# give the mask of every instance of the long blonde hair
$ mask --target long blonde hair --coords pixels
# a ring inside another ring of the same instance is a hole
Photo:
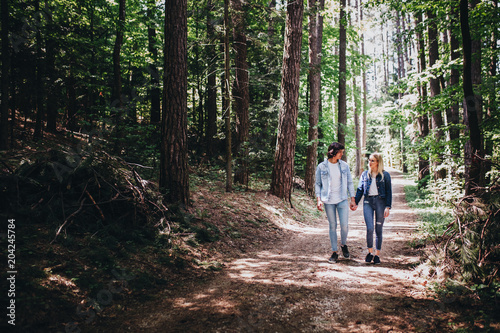
[[[373,152],[369,157],[369,158],[373,158],[372,157],[376,159],[378,163],[377,174],[381,174],[382,178],[383,181],[384,177],[384,173],[383,175],[384,168],[383,159],[381,154],[376,152]]]

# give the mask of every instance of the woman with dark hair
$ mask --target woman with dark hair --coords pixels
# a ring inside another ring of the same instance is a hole
[[[392,187],[390,174],[384,170],[384,166],[382,156],[378,153],[372,153],[369,158],[369,170],[363,172],[360,178],[355,199],[356,208],[363,195],[363,213],[365,222],[367,229],[367,234],[366,238],[367,242],[368,253],[365,260],[368,263],[372,261],[376,264],[380,264],[380,254],[382,242],[382,232],[385,219],[389,216],[392,203]],[[373,234],[374,230],[376,235],[375,250],[373,254]],[[375,218],[375,227],[374,224],[374,216]]]
[[[352,211],[355,206],[355,195],[352,178],[348,164],[341,160],[344,152],[344,147],[341,143],[334,142],[329,146],[327,155],[328,159],[320,163],[316,170],[315,192],[317,199],[317,206],[318,210],[323,211],[324,205],[329,224],[329,231],[332,253],[329,261],[334,263],[338,260],[337,227],[337,212],[339,219],[341,232],[341,247],[344,258],[349,258],[350,255],[346,244],[348,231],[348,206]],[[348,203],[349,197],[351,201]]]

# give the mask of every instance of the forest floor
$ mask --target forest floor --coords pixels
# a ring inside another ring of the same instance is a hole
[[[393,207],[389,218],[384,224],[384,242],[380,265],[364,263],[366,253],[364,224],[361,205],[356,212],[350,212],[348,244],[351,254],[350,260],[342,258],[334,265],[327,261],[331,254],[328,235],[328,224],[325,214],[316,212],[315,201],[305,195],[295,196],[294,208],[260,190],[249,194],[251,201],[240,201],[241,195],[208,189],[202,184],[198,184],[198,191],[193,192],[193,209],[215,222],[224,218],[229,222],[233,214],[260,221],[269,220],[269,225],[252,238],[250,229],[235,238],[235,244],[229,238],[204,248],[206,259],[221,263],[221,269],[211,270],[197,277],[186,278],[154,291],[154,297],[133,300],[107,312],[82,331],[97,332],[175,332],[451,332],[465,328],[469,331],[482,331],[486,324],[490,330],[500,330],[498,323],[485,323],[480,320],[474,321],[472,313],[479,310],[461,303],[460,297],[439,297],[431,288],[426,276],[415,269],[421,260],[421,252],[408,246],[417,231],[417,216],[406,204],[403,186],[411,183],[399,172],[392,169],[393,192]]]

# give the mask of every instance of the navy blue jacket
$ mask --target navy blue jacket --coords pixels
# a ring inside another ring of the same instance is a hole
[[[392,189],[391,178],[389,173],[383,170],[383,181],[382,179],[382,175],[378,174],[376,177],[376,183],[378,191],[380,197],[385,198],[386,203],[386,207],[391,208],[392,204]],[[364,171],[360,178],[358,187],[356,192],[355,201],[356,205],[358,204],[362,196],[368,197],[369,189],[371,185],[372,179],[369,171]]]

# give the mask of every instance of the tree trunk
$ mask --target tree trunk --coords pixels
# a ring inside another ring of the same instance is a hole
[[[67,84],[67,121],[66,128],[72,131],[76,131],[76,109],[77,105],[76,96],[76,90],[75,86],[76,84],[76,80],[73,74],[73,69],[74,65],[71,63],[69,67],[69,71],[66,86]],[[73,60],[70,61],[73,62]]]
[[[268,29],[269,47],[272,48],[274,47],[275,31],[275,23],[276,19],[273,13],[276,9],[276,0],[270,0],[269,3],[268,8],[269,6],[269,12],[271,12],[271,15],[269,15]]]
[[[346,90],[346,77],[347,73],[346,68],[346,43],[347,45],[346,34],[347,19],[346,16],[346,0],[340,0],[341,5],[340,10],[340,18],[339,25],[340,23],[339,36],[339,85],[338,108],[338,137],[337,141],[341,144],[345,146],[345,142],[347,119]],[[345,153],[341,159],[346,160],[346,155]]]
[[[309,53],[309,74],[308,78],[310,94],[309,111],[308,141],[305,174],[305,187],[307,194],[314,195],[315,171],[317,162],[318,132],[318,126],[320,105],[321,73],[321,65],[319,57],[322,45],[319,34],[320,30],[320,20],[322,8],[322,4],[315,0],[309,0]]]
[[[43,125],[45,113],[45,89],[43,80],[45,75],[44,66],[44,62],[42,52],[41,20],[40,17],[39,25],[36,31],[36,98],[36,119],[34,135],[34,139],[41,139],[43,136]],[[35,0],[35,13],[40,13],[40,9],[39,0]]]
[[[397,52],[398,74],[398,79],[400,80],[404,78],[405,76],[405,66],[403,50],[403,41],[401,31],[401,17],[399,12],[397,12],[396,15],[396,20],[397,48]]]
[[[429,54],[429,65],[430,67],[434,66],[439,59],[439,53],[438,36],[436,18],[435,14],[431,11],[427,11],[428,22]],[[442,114],[440,109],[436,109],[432,111],[431,123],[434,136],[436,143],[440,144],[444,137],[442,128],[443,126],[443,121]],[[430,86],[431,98],[436,99],[441,93],[440,79],[436,76],[431,76],[430,81]],[[433,161],[434,179],[439,179],[444,178],[446,174],[446,170],[444,169],[437,170],[438,166],[442,163],[442,152],[437,153],[438,158]]]
[[[47,131],[51,133],[55,133],[57,126],[57,117],[58,101],[57,94],[55,90],[56,71],[55,62],[55,52],[56,42],[52,34],[48,32],[46,40],[47,68]],[[48,30],[52,30],[54,25],[51,15],[47,15],[49,21],[47,25]],[[46,8],[47,12],[50,12],[50,8],[48,6],[46,1]]]
[[[207,0],[207,35],[209,42],[207,46],[207,53],[209,61],[208,66],[207,91],[207,100],[205,105],[207,117],[206,138],[207,149],[206,150],[209,157],[214,157],[215,136],[217,133],[217,98],[216,75],[217,64],[216,45],[215,40],[216,42],[215,30],[211,14],[214,10],[214,6],[211,0]]]
[[[489,70],[489,77],[491,81],[491,85],[489,89],[487,115],[487,119],[495,119],[493,118],[498,106],[496,99],[497,87],[496,79],[497,75],[498,57],[497,52],[498,30],[494,28],[491,34],[490,47],[492,51],[490,59]],[[488,138],[485,138],[484,148],[485,152],[485,156],[492,156],[494,149],[492,140]],[[492,166],[491,163],[485,163],[484,168],[484,173],[486,176],[491,169]],[[497,12],[498,10],[498,1],[494,0],[493,3],[494,11]]]
[[[469,138],[464,148],[465,166],[465,195],[469,195],[474,193],[477,186],[481,186],[481,180],[482,134],[479,126],[477,109],[478,109],[477,99],[474,93],[472,73],[472,56],[473,52],[468,17],[469,4],[467,0],[460,0],[460,17],[463,46],[463,83],[464,101],[463,105],[464,109],[464,119],[467,132],[466,134]]]
[[[151,123],[155,124],[159,123],[161,118],[160,115],[161,102],[160,99],[161,92],[160,91],[160,76],[157,65],[158,57],[158,51],[156,43],[156,30],[151,22],[154,22],[156,17],[156,0],[149,0],[148,4],[147,13],[148,18],[150,26],[148,28],[148,49],[152,62],[149,66],[148,70],[150,75],[151,87],[149,92],[150,96],[151,107],[150,111]]]
[[[9,147],[8,137],[9,129],[8,125],[9,111],[9,95],[10,97],[9,87],[10,54],[9,39],[9,8],[7,0],[1,0],[1,59],[2,65],[1,88],[1,94],[2,98],[1,103],[0,128],[0,150],[7,150]]]
[[[99,122],[100,116],[99,118],[100,108],[96,105],[99,99],[98,94],[96,87],[97,87],[96,81],[97,73],[96,49],[95,36],[95,22],[96,2],[89,3],[90,19],[90,27],[89,25],[91,47],[90,51],[91,55],[91,65],[89,69],[90,77],[90,87],[88,88],[89,102],[89,106],[90,114],[88,114],[93,116],[91,120],[90,119],[91,132],[93,132],[94,121]],[[89,140],[92,140],[92,137],[89,137]],[[100,125],[96,124],[97,128]]]
[[[406,76],[405,59],[406,51],[406,47],[403,48],[404,41],[402,37],[402,29],[404,32],[404,15],[402,18],[399,12],[397,14],[397,33],[398,37],[397,44],[398,60],[397,58],[398,66],[398,80],[401,82]],[[401,169],[403,173],[407,173],[407,167],[405,147],[404,143],[405,139],[404,128],[402,123],[399,130],[400,134],[400,159]],[[399,99],[402,99],[403,93],[399,91]]]
[[[284,45],[283,62],[283,68],[281,86],[280,111],[277,141],[273,171],[272,170],[271,193],[279,197],[287,200],[291,203],[291,194],[294,172],[294,159],[296,140],[299,89],[300,79],[300,62],[302,35],[303,0],[298,0],[287,3],[287,13]]]
[[[224,84],[225,89],[224,93],[225,97],[223,103],[224,107],[224,111],[226,138],[226,192],[231,192],[233,184],[232,167],[232,144],[231,121],[231,111],[230,88],[230,65],[229,36],[230,32],[229,19],[229,0],[224,0],[224,25],[225,29],[224,42],[224,62],[225,66],[224,71]]]
[[[189,185],[187,143],[187,0],[165,0],[165,18],[164,25],[165,37],[163,89],[162,126],[160,173],[160,186],[165,192],[164,198],[166,202],[180,202],[185,205],[189,205]]]
[[[459,105],[458,101],[454,102],[457,96],[457,88],[460,82],[460,77],[458,65],[452,65],[450,72],[449,86],[452,90],[452,100],[454,101],[450,108],[447,109],[447,124],[449,128],[449,136],[451,141],[457,140],[460,134],[459,129]],[[449,38],[451,54],[450,60],[453,62],[458,60],[460,56],[459,48],[460,46],[458,36],[451,30],[458,25],[459,8],[458,4],[452,3],[450,19]]]
[[[233,100],[236,119],[236,140],[235,147],[237,166],[235,173],[235,182],[248,186],[249,178],[248,150],[249,122],[249,81],[247,57],[247,40],[245,32],[246,20],[241,0],[231,0],[233,18],[233,33],[234,47],[236,51],[235,60],[235,79],[233,83]]]
[[[119,109],[123,108],[122,91],[121,62],[120,57],[123,40],[125,20],[125,4],[126,0],[119,0],[119,19],[117,23],[116,32],[116,37],[113,50],[113,78],[112,101],[112,107],[115,107]],[[116,115],[115,123],[118,124],[120,115]]]
[[[420,141],[423,142],[429,133],[428,120],[428,115],[425,106],[427,103],[427,88],[425,82],[421,82],[419,86],[420,104],[420,114],[417,119],[417,123]],[[418,153],[418,173],[419,187],[425,187],[427,184],[427,176],[430,174],[428,156],[428,148],[422,147]],[[422,73],[426,70],[425,41],[422,32],[419,28],[422,23],[422,15],[416,15],[416,37],[418,41],[417,48],[419,63],[419,72]]]
[[[356,143],[355,152],[356,156],[355,163],[355,176],[360,176],[363,171],[362,167],[361,144],[361,135],[359,110],[358,95],[358,90],[356,77],[354,75],[353,80],[353,85],[352,89],[353,97],[354,115],[355,139],[355,145]]]
[[[366,154],[367,133],[366,129],[367,123],[367,97],[368,89],[366,71],[366,66],[363,66],[362,72],[363,88],[363,95],[362,118],[362,134],[361,139],[362,137],[361,149],[363,154]],[[363,58],[365,55],[365,44],[364,33],[361,37],[362,42],[361,47],[361,51]],[[360,21],[363,22],[363,9],[362,0],[360,0]],[[361,166],[361,169],[364,169],[364,160]]]
[[[317,40],[318,46],[318,62],[321,66],[322,53],[322,49],[323,43],[322,45],[323,37],[324,19],[322,13],[324,9],[325,5],[325,0],[319,0],[319,10],[320,10],[317,21],[318,29],[318,36]],[[322,100],[320,97],[319,101],[318,124],[322,117]],[[318,128],[318,140],[323,139],[323,134],[321,128]],[[319,90],[321,93],[322,87],[321,76],[320,74],[319,85]],[[322,143],[318,141],[318,148],[321,148]]]

